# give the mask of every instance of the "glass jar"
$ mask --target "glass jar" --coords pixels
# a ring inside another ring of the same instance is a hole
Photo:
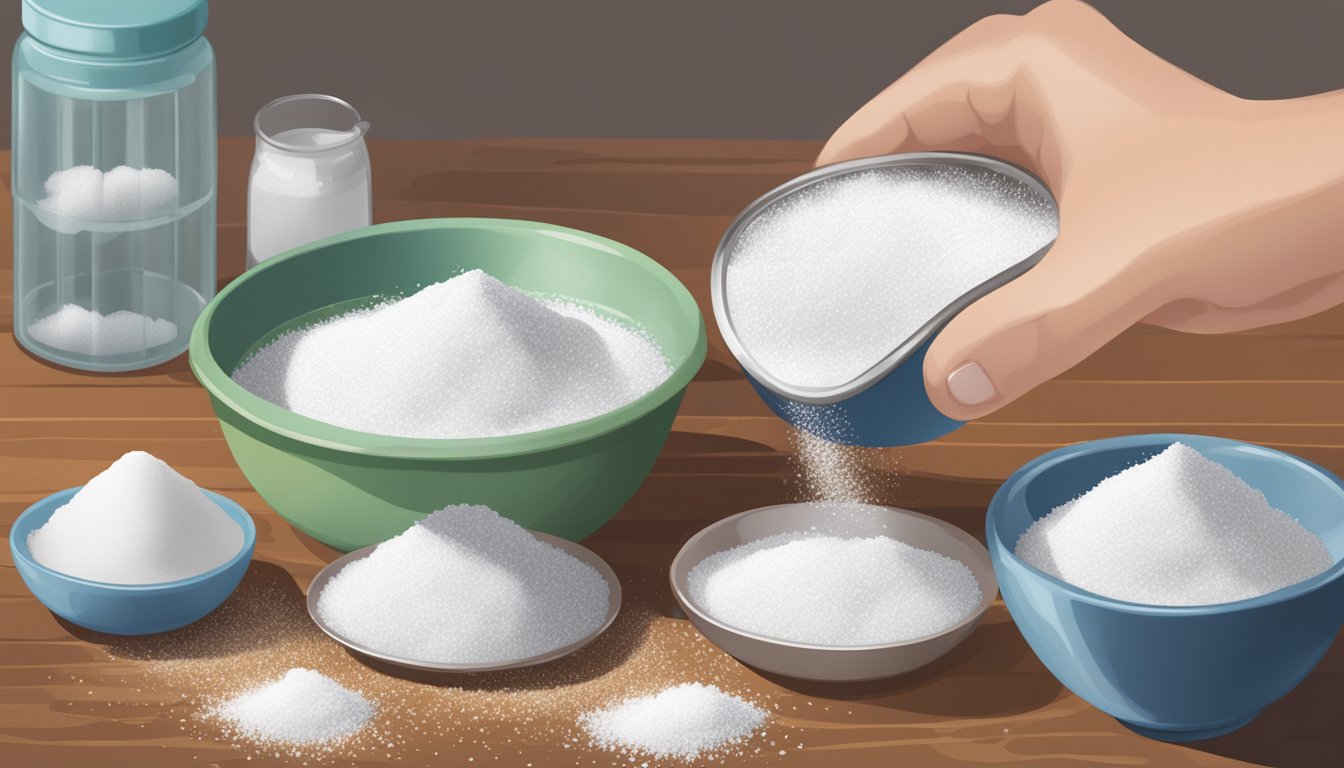
[[[302,94],[277,99],[261,109],[255,119],[256,147],[249,180],[248,209],[248,266],[307,243],[372,223],[372,196],[370,163],[364,139],[369,126],[352,106],[338,98],[316,94]]]
[[[14,331],[19,342],[39,357],[83,370],[110,371],[144,368],[171,359],[186,349],[192,325],[215,289],[216,102],[214,53],[202,35],[207,19],[206,0],[138,0],[134,2],[90,2],[86,0],[22,0],[24,32],[16,44],[12,70],[12,181],[14,228]]]

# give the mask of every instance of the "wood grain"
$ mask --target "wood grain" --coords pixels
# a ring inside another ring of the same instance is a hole
[[[298,660],[376,692],[398,732],[390,745],[317,761],[360,765],[629,765],[572,739],[576,708],[669,681],[710,679],[775,709],[773,724],[731,763],[784,765],[1283,766],[1339,766],[1344,747],[1338,692],[1344,684],[1344,648],[1337,646],[1299,688],[1240,732],[1208,742],[1179,747],[1139,738],[1060,687],[1027,647],[999,602],[967,642],[931,667],[894,680],[851,686],[815,685],[758,674],[709,647],[677,613],[665,586],[666,567],[682,542],[700,528],[728,514],[789,498],[788,433],[750,391],[714,329],[708,363],[691,386],[670,440],[648,481],[621,514],[587,542],[616,568],[628,590],[627,608],[611,635],[590,653],[541,670],[467,681],[397,681],[363,665],[314,632],[302,611],[303,588],[333,552],[291,530],[253,492],[231,459],[207,404],[182,358],[143,372],[97,377],[47,365],[21,350],[12,338],[10,217],[0,215],[0,325],[9,337],[0,344],[0,518],[7,527],[26,506],[54,490],[81,483],[129,448],[149,449],[201,484],[239,500],[259,523],[255,562],[238,594],[201,626],[135,642],[88,633],[57,620],[27,593],[6,551],[0,558],[0,766],[150,766],[291,764],[297,762],[224,739],[202,715],[207,679],[247,685]],[[1132,329],[1088,360],[1001,411],[935,442],[890,452],[881,466],[895,468],[885,502],[937,514],[979,535],[985,506],[1000,481],[1023,462],[1059,444],[1149,430],[1225,435],[1283,448],[1342,472],[1344,463],[1344,307],[1300,322],[1220,337],[1192,337],[1145,327]],[[734,214],[755,196],[807,168],[818,145],[799,142],[597,140],[372,142],[377,220],[446,216],[521,217],[577,227],[627,242],[668,266],[690,288],[709,317],[708,265],[715,243]],[[245,186],[252,141],[225,138],[220,156],[219,239],[221,285],[241,272],[244,255]]]

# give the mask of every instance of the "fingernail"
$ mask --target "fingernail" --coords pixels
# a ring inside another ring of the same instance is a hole
[[[960,404],[966,406],[978,406],[991,400],[997,395],[993,384],[980,365],[973,361],[961,366],[948,376],[947,387],[950,395]]]

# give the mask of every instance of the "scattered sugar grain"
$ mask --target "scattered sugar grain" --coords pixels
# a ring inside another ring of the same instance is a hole
[[[668,688],[654,695],[627,699],[611,707],[584,713],[580,717],[580,724],[597,746],[608,750],[650,755],[658,759],[672,758],[690,761],[701,755],[747,739],[768,719],[766,712],[747,701],[724,692],[714,685],[690,683]]]
[[[1252,598],[1304,581],[1329,569],[1334,561],[1321,539],[1284,512],[1272,507],[1264,495],[1224,466],[1179,441],[1151,458],[1101,481],[1094,488],[1036,521],[1020,538],[1015,549],[1017,556],[1035,567],[1080,588],[1111,598],[1153,605],[1210,605]]]
[[[1050,201],[1019,181],[997,173],[953,167],[911,166],[861,172],[824,181],[774,203],[746,226],[728,259],[724,298],[739,340],[762,368],[790,385],[827,387],[845,385],[873,367],[946,306],[986,280],[1035,253],[1057,235],[1057,215]]]
[[[281,336],[234,371],[233,379],[253,393],[294,412],[332,424],[369,433],[418,438],[468,438],[521,434],[585,420],[626,405],[665,381],[672,370],[656,343],[644,331],[612,320],[573,302],[539,299],[507,285],[478,269],[425,288],[409,297],[351,313]]]
[[[348,564],[327,583],[318,599],[317,612],[337,632],[376,651],[406,658],[439,663],[493,663],[528,658],[568,645],[592,633],[604,622],[608,609],[609,587],[595,568],[544,542],[487,507],[464,505],[440,509],[398,536],[381,544],[367,557]]]
[[[374,708],[359,692],[348,689],[321,673],[305,668],[293,668],[278,680],[238,696],[219,708],[216,714],[235,728],[240,735],[256,741],[306,745],[324,742],[337,742],[352,736],[367,724],[374,714]]]
[[[88,580],[121,584],[145,584],[175,581],[203,573],[230,561],[243,547],[243,532],[239,525],[192,482],[149,453],[132,450],[89,481],[41,527],[29,534],[27,545],[36,561],[54,570]]]
[[[873,645],[900,642],[938,633],[958,624],[973,612],[983,596],[977,580],[966,564],[935,552],[920,549],[886,536],[851,538],[805,532],[778,534],[711,555],[694,567],[687,577],[691,599],[714,619],[747,632],[794,642],[833,646]]]
[[[153,318],[128,310],[118,310],[106,315],[75,304],[66,304],[54,312],[31,323],[27,330],[33,339],[46,346],[77,354],[105,356],[119,355],[140,352],[174,341],[178,334],[177,325],[170,320]]]
[[[811,406],[791,403],[786,406],[787,420],[795,426],[790,430],[788,438],[791,448],[791,462],[797,490],[804,501],[832,504],[877,504],[896,484],[895,454],[887,449],[867,448],[843,443],[851,431],[848,418],[842,406]]]

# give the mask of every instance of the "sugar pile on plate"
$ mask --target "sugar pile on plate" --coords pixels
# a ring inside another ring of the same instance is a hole
[[[974,287],[1046,246],[1057,234],[1057,218],[1051,202],[1021,182],[1001,174],[954,167],[910,166],[861,172],[824,181],[773,204],[744,228],[728,258],[723,297],[736,335],[758,365],[783,382],[796,386],[828,387],[846,384],[876,365],[940,311]]]
[[[121,310],[105,315],[75,304],[66,304],[54,312],[29,324],[28,331],[33,339],[46,346],[77,354],[107,356],[141,352],[177,339],[177,325],[169,320],[152,318],[129,310]]]
[[[157,458],[143,451],[128,452],[91,480],[64,505],[57,509],[46,523],[29,535],[27,546],[36,562],[73,577],[114,584],[147,584],[174,581],[204,573],[228,562],[243,548],[243,529],[188,479]]]
[[[643,331],[615,322],[573,302],[537,299],[476,269],[391,303],[347,314],[282,336],[253,356],[232,374],[235,381],[253,393],[294,412],[346,428],[377,434],[419,438],[472,438],[526,433],[580,421],[614,410],[642,396],[666,380],[672,371],[657,344]]]
[[[596,569],[538,538],[485,506],[461,505],[440,509],[395,538],[380,544],[369,556],[349,563],[326,584],[318,598],[317,613],[335,632],[370,649],[403,658],[436,663],[482,664],[518,660],[540,655],[582,639],[602,626],[608,611],[609,587]]]
[[[766,712],[744,700],[726,693],[714,686],[692,683],[668,688],[654,695],[627,699],[613,707],[583,713],[579,722],[597,746],[614,751],[648,754],[657,759],[673,758],[690,761],[701,754],[748,739],[767,719]]]
[[[360,730],[374,716],[374,708],[359,692],[348,689],[321,673],[306,668],[292,668],[280,679],[242,694],[217,708],[213,713],[229,724],[238,735],[257,741],[304,745],[325,742],[339,742]]]
[[[55,172],[43,183],[46,194],[37,204],[42,208],[62,216],[94,221],[135,221],[169,214],[178,206],[178,180],[164,169],[150,168],[138,169],[123,165],[106,172],[87,164]],[[78,230],[78,223],[68,223],[73,226]]]
[[[1333,560],[1321,539],[1284,512],[1271,507],[1264,495],[1225,467],[1179,441],[1152,457],[1102,481],[1093,489],[1037,520],[1020,538],[1014,551],[1023,561],[1077,587],[1115,599],[1155,605],[1210,605],[1252,598],[1301,582],[1330,569]]]
[[[690,598],[714,619],[741,630],[787,641],[830,646],[872,645],[899,642],[938,633],[959,623],[973,612],[983,597],[977,579],[965,564],[941,554],[916,548],[887,536],[848,538],[804,532],[778,534],[710,555],[687,574]]]

